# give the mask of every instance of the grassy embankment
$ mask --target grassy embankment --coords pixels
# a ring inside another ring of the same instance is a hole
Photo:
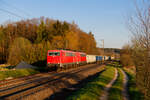
[[[21,77],[30,75],[35,74],[40,72],[34,69],[28,69],[30,68],[26,69],[20,69],[12,70],[0,71],[0,80],[3,80],[10,77],[13,78]]]
[[[109,89],[109,93],[108,100],[123,100],[122,92],[123,88],[123,79],[124,77],[121,71],[120,72],[120,68],[118,68],[118,77],[114,84],[112,86],[110,90]]]
[[[87,83],[84,87],[75,92],[70,96],[66,99],[69,100],[99,100],[100,95],[101,95],[104,88],[113,78],[115,73],[115,71],[113,67],[108,66],[106,70],[106,71],[103,72],[99,74],[100,75],[96,78]]]
[[[128,91],[130,100],[144,100],[143,97],[143,95],[137,87],[135,77],[135,72],[133,68],[124,68],[124,70],[128,76],[129,80],[128,81]]]
[[[139,90],[136,85],[135,75],[136,71],[135,73],[135,68],[133,67],[129,67],[131,68],[123,68],[127,75],[129,80],[128,81],[128,89],[129,99],[132,100],[143,100],[143,96],[141,92]],[[120,83],[118,82],[117,82],[120,78],[120,80],[124,77],[122,76],[120,77],[118,77],[118,78],[114,85],[113,85],[112,90],[110,90],[109,94],[110,92],[109,100],[122,100],[121,95],[121,91],[120,90],[123,89],[119,86],[121,86],[121,81]],[[118,65],[120,64],[116,62],[115,61],[112,65],[116,67],[122,67],[122,65]],[[116,87],[116,89],[113,88],[114,87]],[[119,90],[120,92],[119,94]]]

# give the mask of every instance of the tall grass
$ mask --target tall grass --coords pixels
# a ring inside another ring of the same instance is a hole
[[[144,100],[144,96],[137,87],[135,77],[135,72],[134,75],[130,69],[124,69],[124,70],[128,76],[129,80],[128,81],[128,91],[130,100]]]
[[[92,80],[88,83],[82,88],[75,92],[70,96],[66,99],[68,100],[99,100],[100,95],[101,95],[103,90],[108,83],[112,80],[115,74],[115,71],[113,67],[107,67],[106,71],[105,71],[100,74],[99,75],[98,77]]]
[[[37,70],[28,68],[29,69],[22,69],[10,70],[4,71],[0,71],[0,80],[3,80],[9,77],[15,78],[19,77],[26,76],[38,73],[40,72],[38,71]]]
[[[118,68],[118,78],[117,79],[111,88],[109,92],[108,100],[123,100],[122,92],[123,88],[123,79],[124,77],[121,71],[120,72],[120,68]]]

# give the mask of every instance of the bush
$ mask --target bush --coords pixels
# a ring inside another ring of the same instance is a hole
[[[9,54],[8,63],[12,65],[16,65],[22,61],[24,61],[30,64],[32,64],[39,61],[46,60],[47,52],[50,48],[50,43],[48,42],[44,42],[37,44],[31,44],[29,40],[22,37],[18,37],[20,38],[16,38],[10,47],[9,52],[10,50]]]
[[[19,37],[18,39],[17,37],[11,45],[9,49],[9,54],[8,63],[12,65],[17,65],[19,62],[24,61],[28,62],[29,64],[28,60],[31,48],[32,48],[32,45],[29,40],[22,37]]]
[[[133,66],[134,64],[132,57],[131,47],[129,45],[125,45],[121,51],[120,58],[121,62],[123,66]]]

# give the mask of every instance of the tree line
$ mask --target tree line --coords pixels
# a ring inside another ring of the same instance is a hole
[[[46,60],[47,51],[51,49],[59,49],[57,48],[66,49],[75,50],[84,52],[88,54],[98,54],[98,50],[96,46],[96,42],[94,36],[91,31],[88,33],[81,30],[74,22],[70,23],[69,23],[65,21],[53,20],[49,18],[46,18],[42,17],[40,18],[36,18],[25,20],[20,20],[22,21],[8,23],[0,26],[0,63],[8,63],[12,65],[17,65],[20,61],[24,61],[28,63],[32,64],[39,61],[43,61]]]

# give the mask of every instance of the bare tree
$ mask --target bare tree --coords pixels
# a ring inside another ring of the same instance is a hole
[[[143,0],[142,2],[141,0],[141,5],[139,7],[138,3],[140,2],[135,1],[136,14],[130,18],[129,25],[129,29],[133,35],[131,43],[132,43],[132,55],[136,68],[136,72],[137,84],[144,94],[146,99],[150,98],[150,65],[150,1],[148,0]]]

